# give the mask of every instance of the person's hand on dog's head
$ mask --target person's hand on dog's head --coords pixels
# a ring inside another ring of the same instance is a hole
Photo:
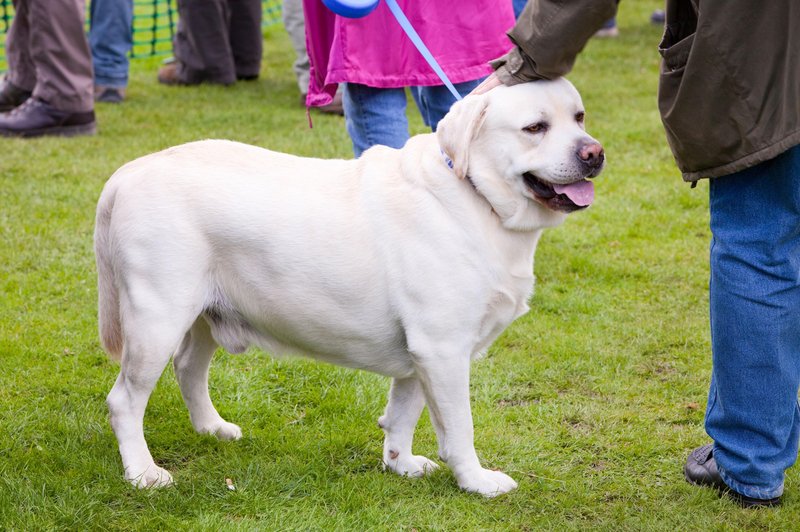
[[[495,72],[494,72],[489,76],[474,89],[468,94],[472,95],[476,95],[483,94],[500,85],[503,85],[499,78]]]

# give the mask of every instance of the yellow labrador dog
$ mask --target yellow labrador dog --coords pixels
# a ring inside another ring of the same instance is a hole
[[[208,394],[209,363],[217,346],[240,353],[253,344],[273,353],[297,354],[344,366],[376,372],[393,378],[385,413],[378,421],[385,432],[384,466],[401,475],[420,476],[437,468],[436,462],[412,453],[413,431],[426,404],[438,439],[438,453],[464,490],[493,497],[516,488],[516,482],[504,473],[483,468],[474,449],[469,394],[470,361],[485,350],[514,319],[525,313],[533,290],[533,253],[543,229],[561,224],[568,212],[587,207],[593,200],[592,181],[605,164],[602,146],[584,131],[584,110],[578,92],[563,79],[498,88],[457,102],[434,134],[416,135],[400,150],[374,146],[356,160],[324,160],[296,157],[230,141],[211,140],[186,144],[137,159],[118,170],[105,185],[97,210],[95,244],[99,283],[99,323],[103,345],[114,358],[121,358],[121,371],[107,399],[127,481],[141,487],[169,485],[172,475],[154,463],[143,434],[143,417],[149,396],[170,357],[195,430],[229,440],[241,438],[241,428],[219,416]]]

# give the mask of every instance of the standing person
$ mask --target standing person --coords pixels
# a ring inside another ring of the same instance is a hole
[[[90,4],[90,25],[89,40],[94,70],[94,101],[110,103],[119,103],[124,100],[128,82],[129,68],[129,54],[133,45],[133,0],[92,0]]]
[[[230,85],[239,80],[254,80],[258,78],[261,64],[263,41],[261,30],[262,10],[261,0],[178,0],[179,21],[173,44],[175,60],[167,63],[158,71],[158,82],[170,85],[194,85],[206,82],[214,84]]]
[[[385,2],[381,2],[373,12],[360,19],[351,19],[334,15],[318,0],[304,0],[308,49],[311,65],[311,76],[307,103],[313,107],[331,103],[338,83],[344,83],[344,102],[345,124],[352,141],[356,157],[372,145],[380,144],[396,148],[402,147],[409,138],[405,89],[409,87],[426,124],[434,130],[455,99],[413,45],[394,18]],[[460,93],[468,94],[491,70],[486,62],[510,49],[503,33],[515,23],[511,2],[498,3],[492,0],[442,0],[435,2],[419,2],[411,0],[398,0],[399,4],[422,39]]]
[[[83,27],[85,6],[84,0],[14,0],[15,16],[7,35],[6,52],[9,70],[0,89],[0,135],[30,137],[45,135],[69,136],[96,133],[96,123],[93,108],[93,80],[91,58]]]
[[[712,235],[710,258],[710,308],[713,367],[704,427],[713,441],[690,452],[683,471],[689,483],[717,488],[747,507],[776,505],[781,501],[785,471],[796,462],[800,432],[800,216],[800,4],[792,0],[755,3],[743,0],[667,0],[665,34],[659,48],[662,58],[659,92],[659,106],[668,141],[684,179],[694,185],[702,178],[710,178],[710,220]],[[568,3],[551,0],[532,0],[509,35],[517,48],[493,63],[497,70],[476,92],[483,92],[500,83],[510,84],[560,76],[569,72],[579,51],[599,27],[615,14],[616,0],[578,0]]]

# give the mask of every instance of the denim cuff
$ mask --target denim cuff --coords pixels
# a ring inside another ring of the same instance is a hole
[[[102,86],[125,89],[128,84],[128,76],[118,76],[102,74],[95,71],[94,80],[94,84],[97,86]]]
[[[721,477],[727,486],[738,494],[743,495],[747,497],[759,499],[771,499],[779,497],[783,494],[784,488],[784,481],[774,489],[765,489],[741,483],[731,478],[717,461],[717,467]]]

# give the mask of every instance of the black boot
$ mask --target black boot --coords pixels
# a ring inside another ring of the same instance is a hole
[[[70,112],[57,109],[42,100],[33,97],[26,100],[23,104],[9,112],[0,115],[0,135],[5,136],[32,137],[47,135],[65,136],[82,135],[90,135],[96,133],[96,123],[93,111],[81,112]]]
[[[713,444],[707,444],[692,451],[688,457],[684,469],[684,474],[687,481],[694,485],[711,487],[728,496],[745,508],[766,507],[777,506],[781,501],[781,497],[766,499],[758,499],[739,494],[728,487],[723,480],[718,470],[713,454]]]

